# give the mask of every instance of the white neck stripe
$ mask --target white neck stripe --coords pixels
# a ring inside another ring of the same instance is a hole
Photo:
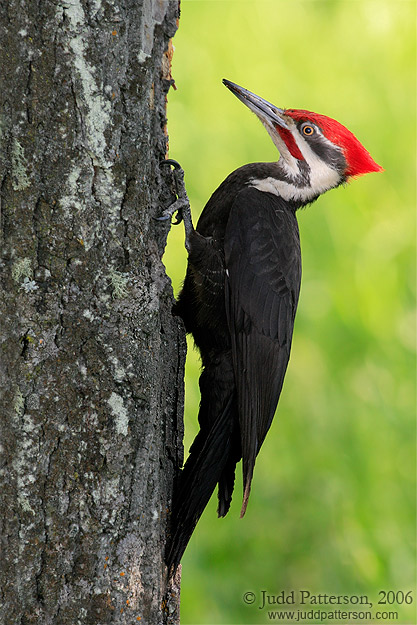
[[[251,179],[248,184],[260,191],[271,193],[282,198],[286,201],[296,201],[307,202],[317,196],[317,195],[310,186],[299,187],[288,182],[271,177],[268,177],[263,179]]]

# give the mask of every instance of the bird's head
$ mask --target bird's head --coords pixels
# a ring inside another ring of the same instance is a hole
[[[297,183],[294,187],[294,199],[310,201],[327,190],[336,187],[351,178],[372,172],[378,172],[384,170],[373,159],[369,153],[354,135],[344,126],[332,118],[305,110],[293,109],[282,109],[277,107],[249,91],[225,79],[223,83],[251,110],[255,113],[264,125],[281,155],[280,161],[285,170],[289,180],[293,178]]]

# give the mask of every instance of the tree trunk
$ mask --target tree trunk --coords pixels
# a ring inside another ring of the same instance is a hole
[[[168,228],[151,219],[171,202],[170,171],[161,171],[159,163],[166,156],[166,94],[170,86],[170,39],[177,28],[178,2],[162,0],[41,0],[30,2],[11,0],[0,3],[0,65],[3,82],[0,87],[1,279],[0,309],[1,361],[1,499],[0,620],[2,624],[80,625],[176,623],[179,589],[170,590],[167,604],[163,549],[174,474],[181,459],[184,340],[182,328],[171,314],[172,290],[160,260]]]

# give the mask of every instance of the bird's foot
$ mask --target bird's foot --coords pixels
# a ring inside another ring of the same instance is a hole
[[[160,217],[154,218],[158,221],[164,221],[172,218],[175,213],[177,213],[174,223],[175,226],[183,221],[185,230],[185,246],[188,251],[190,250],[190,237],[194,229],[192,222],[191,212],[188,198],[186,193],[184,181],[184,172],[178,162],[172,159],[166,159],[160,163],[171,165],[174,167],[173,173],[177,198],[162,214]]]
[[[155,217],[155,221],[165,221],[171,219],[176,212],[178,213],[175,218],[174,225],[178,225],[182,221],[184,220],[185,213],[188,209],[189,212],[189,204],[187,199],[178,198],[164,211],[160,217]]]

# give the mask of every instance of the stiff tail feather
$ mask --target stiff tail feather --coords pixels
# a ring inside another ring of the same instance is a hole
[[[232,394],[227,401],[223,409],[211,427],[200,430],[191,448],[189,457],[181,473],[177,491],[174,495],[173,509],[171,517],[171,533],[168,540],[165,560],[171,575],[175,573],[196,525],[212,494],[221,477],[228,460],[234,423],[233,413],[234,407],[234,398]]]

